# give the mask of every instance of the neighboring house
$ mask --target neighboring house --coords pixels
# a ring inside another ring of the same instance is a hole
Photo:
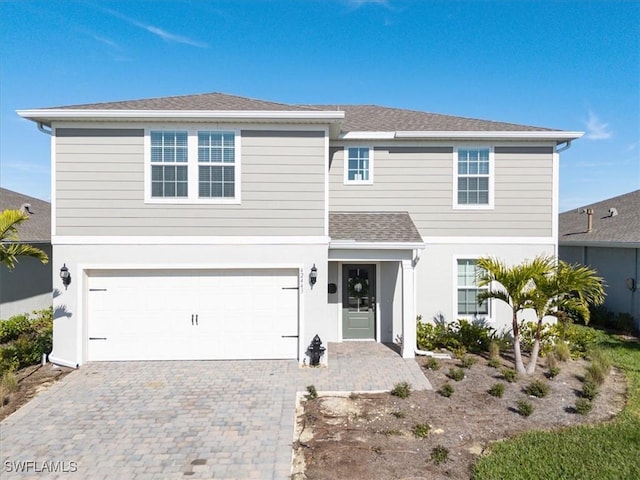
[[[560,214],[559,226],[559,257],[567,262],[584,264],[596,269],[598,273],[606,282],[606,296],[604,306],[609,310],[616,313],[628,313],[634,317],[636,327],[640,330],[640,299],[638,295],[638,284],[640,268],[640,189],[632,192]]]
[[[7,319],[14,315],[52,307],[52,271],[51,262],[44,264],[35,258],[27,257],[18,257],[18,263],[12,271],[5,266],[0,264],[0,319]],[[51,204],[42,200],[5,189],[0,187],[0,212],[7,210],[23,210],[29,215],[29,219],[18,226],[18,237],[20,242],[30,244],[42,250],[48,255],[50,260],[52,255],[51,240]]]
[[[54,299],[56,310],[52,362],[73,366],[91,360],[167,359],[293,358],[306,363],[308,346],[317,333],[325,344],[349,340],[402,341],[402,356],[413,357],[416,340],[416,317],[485,318],[495,327],[510,324],[509,309],[496,303],[478,307],[474,282],[475,258],[492,254],[512,263],[541,254],[557,254],[558,184],[559,152],[582,133],[464,118],[368,105],[290,105],[215,93],[18,111],[52,136],[52,182],[54,271],[67,264],[72,283]]]

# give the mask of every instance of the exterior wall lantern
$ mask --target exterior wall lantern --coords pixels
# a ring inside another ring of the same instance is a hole
[[[71,282],[71,275],[68,268],[67,269],[66,264],[63,264],[63,267],[61,267],[60,272],[60,277],[65,288],[66,291],[68,286]]]
[[[318,273],[317,272],[317,268],[314,262],[313,266],[310,271],[309,277],[309,281],[312,287],[316,284],[317,280]]]

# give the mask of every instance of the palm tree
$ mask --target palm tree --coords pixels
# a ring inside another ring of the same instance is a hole
[[[509,306],[512,311],[512,328],[515,366],[517,373],[526,373],[521,353],[519,329],[518,312],[528,308],[533,308],[533,302],[535,298],[536,279],[544,276],[551,271],[553,264],[552,260],[548,257],[539,256],[532,260],[513,266],[508,266],[496,258],[487,257],[478,259],[477,263],[478,271],[478,287],[489,287],[478,294],[478,303],[491,299],[501,300]]]
[[[558,261],[553,267],[549,273],[535,279],[535,290],[533,295],[532,306],[536,313],[537,319],[537,324],[531,356],[527,369],[527,373],[531,374],[535,372],[540,346],[540,340],[543,318],[547,316],[554,316],[560,321],[566,324],[569,320],[568,311],[580,315],[587,324],[590,318],[589,305],[602,305],[605,295],[602,277],[598,277],[596,271],[585,266],[569,264],[563,261]]]
[[[47,254],[41,250],[31,245],[18,242],[18,226],[29,218],[22,210],[6,210],[0,214],[0,264],[5,265],[9,270],[13,269],[18,261],[17,257],[24,256],[28,256],[36,258],[45,264],[49,261]]]

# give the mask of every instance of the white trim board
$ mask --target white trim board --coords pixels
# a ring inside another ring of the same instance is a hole
[[[52,244],[57,245],[329,245],[329,237],[319,236],[229,236],[224,237],[220,236],[213,237],[209,236],[52,236]]]
[[[554,237],[466,237],[444,236],[442,237],[423,237],[423,240],[427,247],[431,244],[440,244],[481,245],[553,245],[557,245],[557,239]]]

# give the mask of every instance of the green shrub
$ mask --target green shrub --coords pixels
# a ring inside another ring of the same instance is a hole
[[[492,340],[489,345],[489,349],[488,350],[490,359],[499,359],[500,355],[500,344],[496,340]]]
[[[529,401],[525,400],[521,400],[517,401],[517,412],[522,416],[527,417],[531,415],[534,411],[534,407]]]
[[[505,380],[511,383],[515,382],[517,379],[517,374],[516,370],[509,368],[504,368],[500,371]]]
[[[314,400],[318,398],[318,395],[316,387],[314,385],[310,385],[306,387],[306,389],[308,393],[305,397],[309,400]]]
[[[419,438],[423,438],[427,437],[430,429],[430,426],[427,424],[416,424],[412,429],[412,431],[415,437]]]
[[[568,344],[564,342],[558,342],[554,347],[553,351],[556,358],[560,361],[565,362],[571,359],[571,351]]]
[[[591,362],[586,368],[585,381],[591,380],[598,385],[602,385],[605,380],[609,370],[599,363],[595,362]]]
[[[559,375],[560,371],[561,371],[559,367],[555,366],[557,367],[551,367],[549,368],[547,373],[546,374],[547,378],[552,379]]]
[[[461,346],[452,349],[453,356],[458,359],[462,359],[465,355],[466,357],[467,350],[465,346],[461,345]]]
[[[526,322],[520,326],[520,334],[521,348],[523,352],[530,352],[533,346],[535,335],[537,328],[537,322]],[[549,351],[557,340],[557,335],[553,330],[552,325],[548,323],[543,323],[541,327],[540,338],[540,351]]]
[[[426,368],[430,370],[438,370],[441,368],[440,364],[436,358],[430,357],[429,357],[426,363],[425,368]]]
[[[13,370],[40,363],[42,354],[51,352],[52,344],[53,314],[51,309],[34,312],[34,317],[27,315],[19,315],[0,322],[1,335],[5,340],[6,345],[0,349],[0,374],[6,371]]]
[[[425,350],[447,349],[453,352],[460,347],[464,347],[467,352],[479,353],[488,350],[491,342],[493,341],[505,343],[505,338],[499,338],[494,329],[485,325],[480,322],[469,322],[468,320],[462,319],[449,323],[440,320],[435,323],[428,323],[422,322],[422,317],[418,315],[417,328],[417,340],[418,348]]]
[[[589,357],[593,363],[599,364],[604,369],[607,371],[611,368],[611,362],[610,358],[606,355],[602,349],[596,348],[589,351]]]
[[[488,366],[492,368],[496,368],[496,369],[502,366],[502,365],[501,361],[497,358],[491,358],[487,363]]]
[[[448,382],[444,383],[446,384],[443,384],[439,391],[439,393],[441,396],[449,398],[454,393],[454,389],[452,385]]]
[[[6,320],[0,320],[0,344],[6,343],[17,339],[21,334],[28,334],[32,332],[32,323],[27,313],[13,316]]]
[[[477,362],[477,358],[468,355],[464,355],[460,360],[461,360],[461,366],[464,368],[470,368]]]
[[[540,398],[544,397],[548,394],[549,390],[549,386],[544,382],[540,380],[533,380],[530,384],[526,386],[524,390],[526,394]]]
[[[576,413],[583,415],[585,415],[589,413],[593,408],[593,404],[592,403],[589,399],[585,398],[580,398],[576,400],[575,409]]]
[[[599,391],[598,384],[597,384],[591,380],[586,380],[583,384],[582,392],[582,396],[587,399],[592,400],[598,395]]]
[[[403,399],[409,397],[411,393],[411,385],[406,382],[401,382],[394,385],[394,388],[390,391],[391,395],[393,395]]]
[[[460,381],[464,379],[465,374],[463,370],[459,368],[450,368],[446,376],[450,378],[455,381]]]
[[[488,391],[489,394],[495,397],[502,398],[503,395],[505,390],[505,384],[503,383],[495,383]]]
[[[431,449],[430,458],[435,465],[439,465],[448,461],[449,457],[449,453],[448,449],[441,445],[437,445]]]

